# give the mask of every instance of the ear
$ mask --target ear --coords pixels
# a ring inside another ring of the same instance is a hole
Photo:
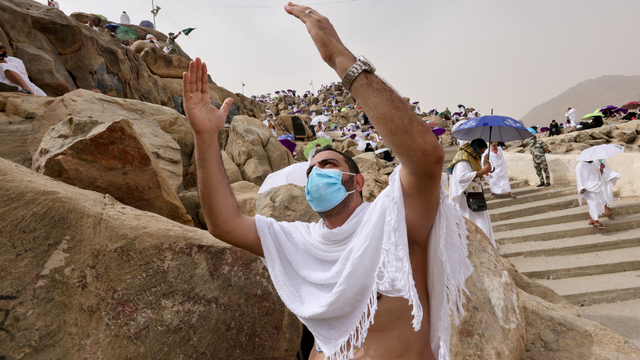
[[[365,179],[363,175],[361,174],[357,174],[355,177],[355,190],[358,192],[363,190],[365,183]]]

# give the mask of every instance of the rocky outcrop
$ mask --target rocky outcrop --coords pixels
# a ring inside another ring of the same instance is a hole
[[[140,137],[129,120],[125,119],[113,122],[100,124],[92,128],[90,132],[82,137],[72,138],[65,145],[55,148],[42,159],[36,158],[35,168],[43,174],[77,187],[110,195],[124,204],[142,210],[153,212],[186,225],[193,225],[192,219],[187,214],[174,189],[163,174],[151,152]],[[57,125],[48,134],[59,133]],[[47,144],[46,135],[43,143]],[[69,128],[64,127],[63,133]]]
[[[518,290],[505,269],[496,251],[482,230],[470,221],[466,220],[469,244],[469,258],[474,268],[472,275],[467,279],[466,284],[469,294],[463,307],[466,314],[460,318],[460,324],[454,326],[452,320],[451,345],[451,359],[494,359],[498,360],[513,359],[519,359],[525,347],[527,332],[524,313],[519,301]]]
[[[249,181],[259,186],[266,178],[271,173],[287,166],[293,164],[293,158],[290,152],[273,136],[271,132],[263,123],[256,119],[245,116],[235,116],[232,122],[225,150],[229,156],[238,167],[244,180]]]
[[[0,92],[0,157],[10,160],[25,166],[31,167],[31,156],[27,149],[27,142],[31,132],[32,124],[35,118],[47,108],[56,99],[47,97],[33,96],[17,93],[4,93]]]
[[[188,169],[193,151],[194,143],[192,131],[186,119],[170,108],[131,100],[114,98],[84,90],[77,90],[59,98],[34,120],[32,127],[32,133],[27,144],[28,149],[33,156],[34,169],[41,171],[42,165],[47,158],[76,139],[85,136],[95,126],[123,119],[129,119],[145,144],[151,151],[163,172],[177,193],[181,188],[183,175]]]
[[[595,322],[578,317],[566,311],[564,307],[549,302],[520,290],[519,294],[527,323],[527,344],[520,360],[544,360],[548,359],[563,360],[583,359],[590,360],[640,359],[640,349],[619,334]]]
[[[315,139],[315,133],[310,124],[311,118],[307,116],[293,115],[280,115],[275,119],[274,123],[276,126],[279,135],[284,134],[290,134],[295,136],[297,140],[306,141]]]
[[[231,185],[231,188],[236,200],[239,209],[244,215],[251,216],[255,216],[256,206],[256,202],[259,196],[258,194],[259,186],[247,181],[240,181]]]
[[[109,196],[77,188],[35,173],[19,165],[0,158],[0,280],[0,306],[4,309],[0,346],[2,356],[8,359],[26,358],[67,359],[178,359],[293,359],[298,350],[301,333],[301,324],[284,306],[272,285],[267,271],[258,257],[220,242],[205,231],[181,225],[157,215],[122,205]]]
[[[306,200],[304,187],[292,184],[272,188],[260,195],[256,203],[256,213],[266,217],[274,218],[278,221],[285,221],[292,222],[299,221],[312,223],[320,220],[320,216],[314,211]]]
[[[188,72],[189,69],[190,59],[164,53],[161,49],[155,46],[147,46],[141,53],[140,55],[147,67],[153,74],[163,78],[173,78],[182,79],[183,72]]]

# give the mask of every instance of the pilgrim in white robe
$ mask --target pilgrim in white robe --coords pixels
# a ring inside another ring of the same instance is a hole
[[[493,246],[496,247],[495,240],[490,218],[488,211],[474,212],[468,208],[465,192],[482,192],[482,184],[480,180],[475,178],[476,172],[468,161],[461,161],[455,165],[449,183],[449,200],[461,213],[465,217],[480,227],[485,233],[490,240]]]
[[[576,174],[578,193],[578,198],[580,206],[582,206],[582,198],[586,199],[589,207],[589,212],[591,219],[597,221],[600,215],[605,213],[606,198],[604,189],[605,187],[600,171],[600,166],[599,162],[588,163],[583,161],[576,166]],[[585,190],[584,195],[579,192],[583,189]]]
[[[489,175],[485,176],[485,180],[489,183],[490,189],[492,194],[506,194],[511,193],[511,189],[505,160],[502,149],[499,146],[497,149],[498,153],[496,154],[489,149],[486,150],[482,157],[482,165],[485,166],[485,158],[488,154],[489,163],[492,165],[492,171]]]
[[[578,125],[577,122],[577,113],[575,109],[570,109],[572,110],[567,111],[565,115],[565,117],[569,119],[570,122],[572,127],[576,127]]]
[[[612,206],[614,198],[613,193],[613,187],[616,183],[621,177],[621,174],[614,171],[609,167],[605,159],[601,160],[605,167],[601,176],[604,183],[605,198],[607,206]]]
[[[29,87],[29,91],[34,95],[43,96],[47,96],[45,92],[38,87],[29,80],[27,72],[23,62],[19,58],[9,56],[5,59],[7,63],[0,63],[0,82],[13,86],[18,87],[20,91],[22,88],[17,84],[11,81],[6,77],[5,73],[8,69],[20,75]]]

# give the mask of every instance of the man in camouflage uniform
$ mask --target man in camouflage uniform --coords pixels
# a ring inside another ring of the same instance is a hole
[[[534,167],[538,176],[540,180],[540,184],[536,187],[550,186],[550,176],[546,159],[545,154],[550,152],[548,145],[541,141],[538,141],[535,135],[531,139],[530,151],[533,157]],[[546,184],[543,175],[543,171],[546,177]]]

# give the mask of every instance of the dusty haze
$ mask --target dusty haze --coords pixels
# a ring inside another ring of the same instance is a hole
[[[420,102],[422,109],[453,107],[460,103],[474,107],[485,115],[495,108],[495,113],[520,118],[529,110],[583,81],[607,75],[639,75],[638,62],[640,46],[629,41],[637,36],[638,0],[539,0],[526,2],[503,0],[472,1],[468,0],[393,1],[373,0],[340,1],[321,0],[306,2],[330,18],[347,46],[357,55],[365,55],[378,67],[379,73],[402,94]],[[155,4],[162,8],[157,17],[158,31],[174,32],[187,27],[196,27],[190,38],[180,37],[177,42],[192,57],[200,56],[208,63],[211,76],[218,84],[236,92],[242,92],[242,81],[246,84],[243,93],[250,95],[290,88],[302,91],[309,89],[312,79],[317,90],[321,84],[339,80],[319,57],[302,23],[286,14],[283,9],[285,1],[263,0],[156,0]],[[58,0],[66,15],[78,11],[101,14],[116,22],[125,9],[134,23],[151,18],[151,0],[130,1]]]

